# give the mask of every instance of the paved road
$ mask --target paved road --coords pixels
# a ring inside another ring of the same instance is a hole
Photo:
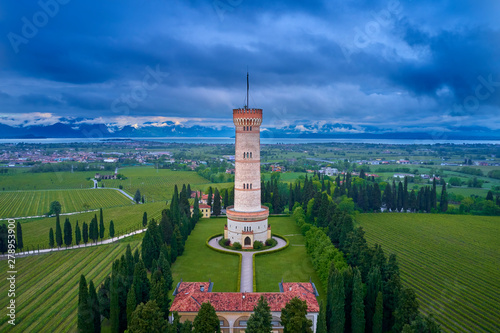
[[[253,292],[253,260],[252,258],[255,252],[242,251],[230,250],[223,247],[219,245],[219,241],[222,237],[217,237],[210,240],[209,243],[210,246],[226,252],[241,253],[242,255],[241,269],[241,273],[240,292]],[[282,248],[286,245],[286,241],[282,239],[277,237],[273,237],[277,242],[276,246],[270,249],[264,250],[258,252],[265,252]]]
[[[128,234],[122,235],[118,237],[115,237],[111,239],[107,239],[102,241],[98,241],[97,243],[91,243],[83,244],[67,247],[56,248],[31,251],[19,252],[15,254],[15,258],[17,258],[36,255],[50,253],[58,251],[62,251],[74,249],[91,247],[100,245],[113,243],[121,239],[137,234],[141,233],[146,231],[148,229],[141,229]],[[4,260],[8,258],[7,254],[3,255],[0,255],[0,260]]]

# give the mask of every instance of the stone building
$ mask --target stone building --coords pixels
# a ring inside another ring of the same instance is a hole
[[[226,210],[227,222],[224,232],[224,238],[229,239],[231,243],[239,242],[243,248],[253,248],[253,242],[258,241],[264,243],[267,239],[271,238],[271,230],[268,224],[269,209],[265,206],[261,206],[260,149],[260,128],[262,121],[262,109],[250,109],[246,107],[233,110],[233,120],[235,127],[235,183],[234,206],[228,206]]]

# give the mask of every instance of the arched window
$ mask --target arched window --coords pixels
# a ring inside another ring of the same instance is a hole
[[[252,152],[250,152],[250,158],[252,158]]]
[[[252,189],[252,184],[250,184],[250,189]]]
[[[252,126],[250,126],[250,131],[252,131]]]
[[[243,184],[243,188],[246,189],[246,184]]]

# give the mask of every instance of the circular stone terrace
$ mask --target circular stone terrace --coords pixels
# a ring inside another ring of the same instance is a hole
[[[250,252],[246,251],[231,250],[220,246],[219,242],[223,236],[218,236],[211,238],[208,242],[208,246],[219,251],[231,253],[239,253],[242,255],[241,266],[241,271],[240,292],[253,292],[253,257],[255,253],[260,253],[279,250],[287,246],[287,241],[280,237],[273,236],[272,238],[277,241],[277,245],[271,248],[263,250]]]

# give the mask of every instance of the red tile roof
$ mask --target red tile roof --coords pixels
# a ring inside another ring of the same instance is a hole
[[[283,283],[283,292],[253,293],[212,292],[208,292],[209,283],[197,282],[181,282],[178,287],[176,295],[171,307],[169,311],[186,312],[198,312],[202,303],[210,302],[217,312],[252,312],[261,296],[265,296],[272,312],[280,312],[290,300],[296,297],[307,302],[308,312],[319,312],[319,306],[316,298],[314,286],[310,283]],[[205,292],[199,291],[203,284]]]

